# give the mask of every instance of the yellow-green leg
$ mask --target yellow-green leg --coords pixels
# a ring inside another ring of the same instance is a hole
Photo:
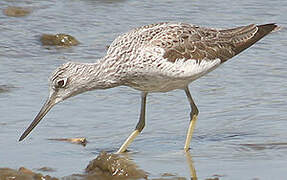
[[[193,164],[192,157],[190,153],[191,152],[187,152],[185,153],[187,161],[189,167],[191,180],[198,180],[196,173],[196,170]]]
[[[185,89],[184,88],[186,94],[191,107],[190,120],[190,122],[188,130],[186,139],[184,149],[185,153],[186,152],[189,150],[190,146],[190,144],[192,137],[195,126],[195,125],[197,118],[199,112],[198,109],[193,100],[189,90],[187,86]]]
[[[146,102],[147,92],[142,92],[141,99],[141,108],[140,117],[137,125],[135,129],[126,140],[122,145],[118,151],[116,152],[118,153],[122,153],[126,151],[128,146],[132,143],[134,139],[138,136],[143,129],[145,125],[145,116]]]

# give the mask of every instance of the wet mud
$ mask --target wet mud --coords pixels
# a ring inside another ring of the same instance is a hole
[[[10,91],[12,91],[10,90],[16,87],[9,85],[8,85],[0,85],[0,93],[6,93]]]
[[[139,168],[129,157],[125,155],[115,154],[105,152],[101,152],[96,158],[89,162],[86,168],[82,174],[74,174],[67,176],[58,178],[47,175],[43,175],[43,173],[55,172],[56,170],[52,168],[48,167],[36,168],[35,172],[29,169],[22,167],[17,170],[12,169],[8,168],[0,168],[0,180],[44,180],[64,180],[68,179],[75,180],[113,180],[136,179],[141,179],[164,180],[187,180],[187,178],[176,175],[178,174],[166,173],[161,174],[157,177],[153,178],[149,178],[149,173]],[[198,179],[194,168],[192,164],[189,164],[190,172],[191,174],[190,179],[194,180]],[[204,180],[220,180],[219,176],[215,175],[213,176]],[[38,171],[43,172],[41,173],[37,173]]]
[[[52,168],[48,167],[44,167],[36,169],[35,168],[36,171],[47,172],[55,172],[56,170]]]
[[[31,170],[27,169],[23,167],[22,167],[17,170],[12,169],[8,168],[0,168],[0,180],[44,180],[42,179],[49,180],[59,180],[58,178],[52,177],[48,175],[44,175],[40,173],[36,173]]]
[[[117,179],[122,178],[133,178],[131,179],[147,178],[147,173],[144,171],[138,168],[138,166],[127,158],[117,154],[110,154],[105,152],[101,152],[97,158],[91,161],[85,170],[87,174],[88,177],[93,177],[95,178],[100,177],[104,177],[108,178],[109,177],[113,177]]]
[[[154,178],[153,180],[186,180],[186,178],[185,177],[181,177],[175,174],[168,173],[164,173],[160,175],[162,176],[158,178]],[[192,180],[198,180],[193,178],[192,178]]]
[[[32,12],[32,10],[28,8],[20,7],[12,6],[10,6],[6,8],[3,11],[3,12],[6,16],[15,17],[21,17],[26,16]]]
[[[72,179],[82,180],[103,179],[103,180],[132,179],[147,179],[147,174],[144,170],[139,169],[137,165],[126,157],[121,155],[116,154],[112,154],[104,152],[101,152],[95,159],[90,162],[82,174],[75,174],[61,178],[55,178],[48,175],[44,175],[40,173],[37,173],[23,167],[19,168],[19,170],[16,170],[8,168],[0,168],[0,180],[41,180],[45,179],[46,180]],[[43,168],[35,169],[36,171],[47,172],[51,172],[56,171],[52,168],[44,167]]]
[[[275,142],[271,143],[265,143],[251,144],[253,143],[245,144],[239,144],[241,145],[240,149],[243,150],[248,151],[253,150],[258,151],[270,149],[287,149],[287,143],[285,142]]]
[[[47,46],[59,46],[66,47],[75,46],[79,44],[79,41],[77,39],[70,35],[66,34],[54,34],[56,35],[50,34],[43,34],[40,38],[42,45]]]
[[[52,138],[54,139],[49,139],[47,140],[60,141],[69,142],[75,144],[79,144],[83,146],[87,146],[86,145],[88,141],[87,142],[86,138]]]

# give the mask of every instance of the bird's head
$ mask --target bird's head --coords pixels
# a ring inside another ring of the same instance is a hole
[[[62,65],[55,70],[52,74],[49,80],[49,91],[50,89],[49,99],[51,99],[56,104],[68,98],[76,95],[82,92],[86,91],[87,82],[92,78],[85,73],[87,72],[89,67],[85,64],[72,62],[69,62]]]
[[[85,70],[84,64],[69,62],[65,64],[64,64],[55,70],[51,77],[50,76],[49,87],[50,91],[48,99],[46,101],[32,123],[30,125],[25,131],[20,138],[19,141],[23,140],[34,128],[49,111],[53,106],[62,101],[68,98],[76,95],[80,93],[88,90],[86,87],[88,83],[86,82],[89,81],[89,77],[87,77],[83,74]]]

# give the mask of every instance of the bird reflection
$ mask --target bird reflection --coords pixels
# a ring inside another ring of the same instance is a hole
[[[190,179],[193,180],[198,180],[196,173],[196,169],[194,167],[192,157],[190,153],[191,152],[186,152],[185,154],[189,169],[190,173]]]

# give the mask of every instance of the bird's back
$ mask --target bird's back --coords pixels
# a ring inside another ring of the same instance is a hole
[[[206,28],[184,23],[171,23],[167,22],[165,23],[152,24],[133,29],[114,40],[109,49],[107,54],[112,54],[116,50],[127,53],[129,53],[140,48],[147,47],[159,47],[165,49],[165,56],[170,61],[174,61],[181,58],[196,60],[219,58],[223,61],[225,61],[249,47],[276,28],[278,26],[274,24],[257,25],[259,26],[253,24],[230,29],[219,30],[210,28]],[[124,51],[126,50],[132,50],[130,51]]]
[[[177,89],[180,83],[184,86],[188,83],[211,71],[219,65],[241,52],[252,45],[277,27],[275,24],[256,25],[252,24],[231,29],[220,30],[208,28],[204,28],[197,26],[184,23],[165,23],[161,23],[148,25],[136,28],[118,37],[111,45],[106,56],[113,56],[116,61],[114,64],[126,69],[127,76],[131,79],[130,86],[133,84],[153,84],[150,80],[155,82],[154,86],[160,82],[167,83],[162,91],[167,91],[173,89]],[[137,89],[145,90],[149,88],[145,86]],[[161,91],[160,88],[155,88],[154,91]],[[171,81],[176,81],[173,86]],[[165,88],[169,86],[172,88]]]

